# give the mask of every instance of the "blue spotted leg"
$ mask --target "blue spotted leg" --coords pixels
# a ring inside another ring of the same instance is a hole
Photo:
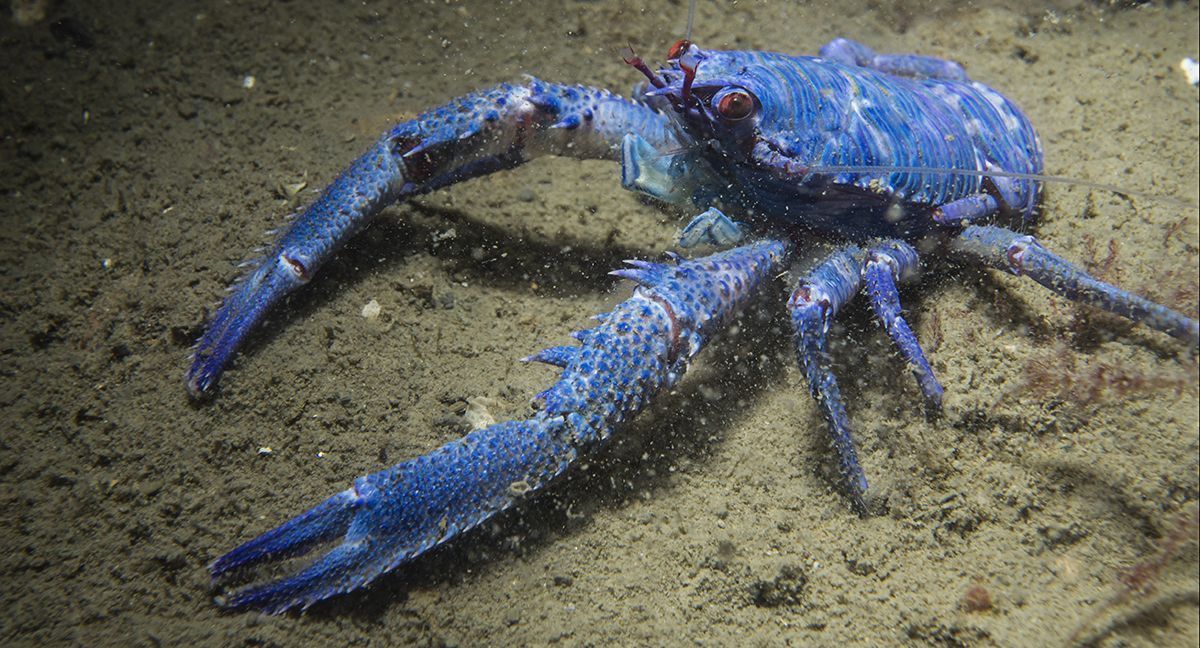
[[[630,267],[612,273],[638,283],[631,298],[618,305],[594,328],[574,334],[580,345],[554,347],[529,358],[563,367],[557,383],[536,397],[542,408],[531,419],[501,423],[473,432],[428,454],[356,480],[353,486],[301,515],[229,552],[209,565],[213,577],[308,553],[321,543],[338,542],[333,548],[294,574],[230,592],[218,601],[227,607],[255,607],[274,614],[295,607],[306,608],[323,599],[356,589],[484,521],[555,479],[582,454],[608,439],[617,427],[639,412],[659,391],[674,384],[684,374],[691,358],[759,293],[759,287],[783,268],[789,255],[786,243],[765,241],[673,265],[634,261]]]
[[[902,314],[896,282],[912,279],[918,271],[919,259],[915,249],[906,243],[899,241],[891,241],[869,250],[863,272],[863,276],[873,311],[903,357],[910,366],[928,404],[934,410],[940,409],[944,390],[934,374],[915,335]]]
[[[968,76],[962,66],[956,62],[929,56],[910,54],[878,54],[871,48],[861,43],[843,38],[837,38],[819,49],[820,56],[848,65],[872,69],[898,76],[920,79],[932,79],[961,82],[969,82]]]
[[[522,85],[505,84],[462,97],[394,127],[325,189],[318,198],[297,217],[262,258],[249,263],[251,271],[232,287],[196,346],[185,383],[194,398],[210,391],[248,334],[281,298],[308,282],[341,245],[368,224],[387,204],[453,184],[516,166],[539,155],[560,155],[581,158],[617,159],[621,154],[621,142],[627,135],[661,151],[679,147],[667,117],[641,103],[594,88],[548,83],[533,79]]]
[[[915,336],[902,315],[895,281],[911,278],[915,274],[919,261],[916,251],[906,242],[888,239],[866,250],[854,245],[847,245],[826,257],[798,282],[788,304],[794,331],[797,355],[813,396],[818,403],[828,426],[832,442],[838,457],[841,478],[854,509],[861,514],[868,512],[865,499],[868,483],[857,456],[850,425],[836,377],[832,370],[827,338],[830,324],[841,308],[851,301],[859,291],[865,289],[877,318],[902,355],[913,368],[915,377],[931,407],[939,408],[943,392]]]
[[[964,228],[949,244],[950,252],[964,259],[1018,275],[1027,276],[1048,289],[1071,300],[1097,307],[1166,333],[1189,344],[1194,351],[1200,343],[1200,323],[1176,311],[1096,279],[1077,266],[1045,249],[1034,237],[1018,233],[1001,227],[972,225]]]
[[[842,479],[853,508],[862,515],[868,510],[864,498],[868,484],[857,457],[850,426],[838,383],[831,367],[827,336],[830,323],[842,306],[848,303],[861,287],[863,251],[856,246],[849,246],[829,256],[798,282],[788,304],[794,331],[797,355],[811,392],[821,409],[827,424],[838,460]]]

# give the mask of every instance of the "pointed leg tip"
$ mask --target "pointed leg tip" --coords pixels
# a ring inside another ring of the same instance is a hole
[[[944,392],[939,392],[935,394],[931,394],[927,396],[927,406],[932,413],[939,414],[943,412]]]
[[[945,392],[944,387],[934,378],[928,378],[923,375],[917,375],[917,380],[923,394],[926,408],[928,411],[938,413],[942,412]]]
[[[189,399],[195,402],[200,402],[209,400],[212,396],[213,392],[212,388],[216,382],[212,378],[204,374],[196,375],[189,374],[186,378],[185,386]]]
[[[850,495],[850,502],[851,510],[861,518],[866,518],[871,517],[871,512],[869,507],[863,494],[859,493]]]

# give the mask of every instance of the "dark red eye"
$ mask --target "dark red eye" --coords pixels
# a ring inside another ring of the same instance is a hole
[[[715,107],[720,116],[728,120],[735,121],[743,119],[751,115],[754,110],[754,99],[747,91],[740,89],[733,89],[722,92],[714,99]]]
[[[674,60],[680,58],[688,49],[692,44],[688,39],[679,39],[669,49],[667,56],[667,60]]]

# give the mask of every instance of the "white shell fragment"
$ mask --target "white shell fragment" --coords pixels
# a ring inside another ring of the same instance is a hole
[[[493,399],[481,396],[467,398],[468,407],[462,417],[473,430],[478,430],[497,423],[489,408],[497,407],[501,404]]]
[[[289,200],[293,199],[308,186],[306,181],[301,181],[301,182],[285,184],[282,187],[285,194]]]
[[[1189,84],[1194,85],[1200,84],[1200,64],[1196,60],[1189,57],[1182,60],[1179,66],[1186,76]]]
[[[361,312],[362,317],[368,320],[373,320],[378,318],[381,312],[381,306],[376,299],[372,299],[362,307]]]

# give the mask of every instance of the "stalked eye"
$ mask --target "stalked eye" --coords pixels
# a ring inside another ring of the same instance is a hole
[[[721,90],[712,98],[712,105],[722,118],[733,121],[741,120],[749,116],[754,112],[755,104],[753,96],[746,90],[734,87]]]
[[[688,49],[692,44],[688,39],[679,39],[669,49],[667,56],[667,60],[674,60],[680,58]]]

